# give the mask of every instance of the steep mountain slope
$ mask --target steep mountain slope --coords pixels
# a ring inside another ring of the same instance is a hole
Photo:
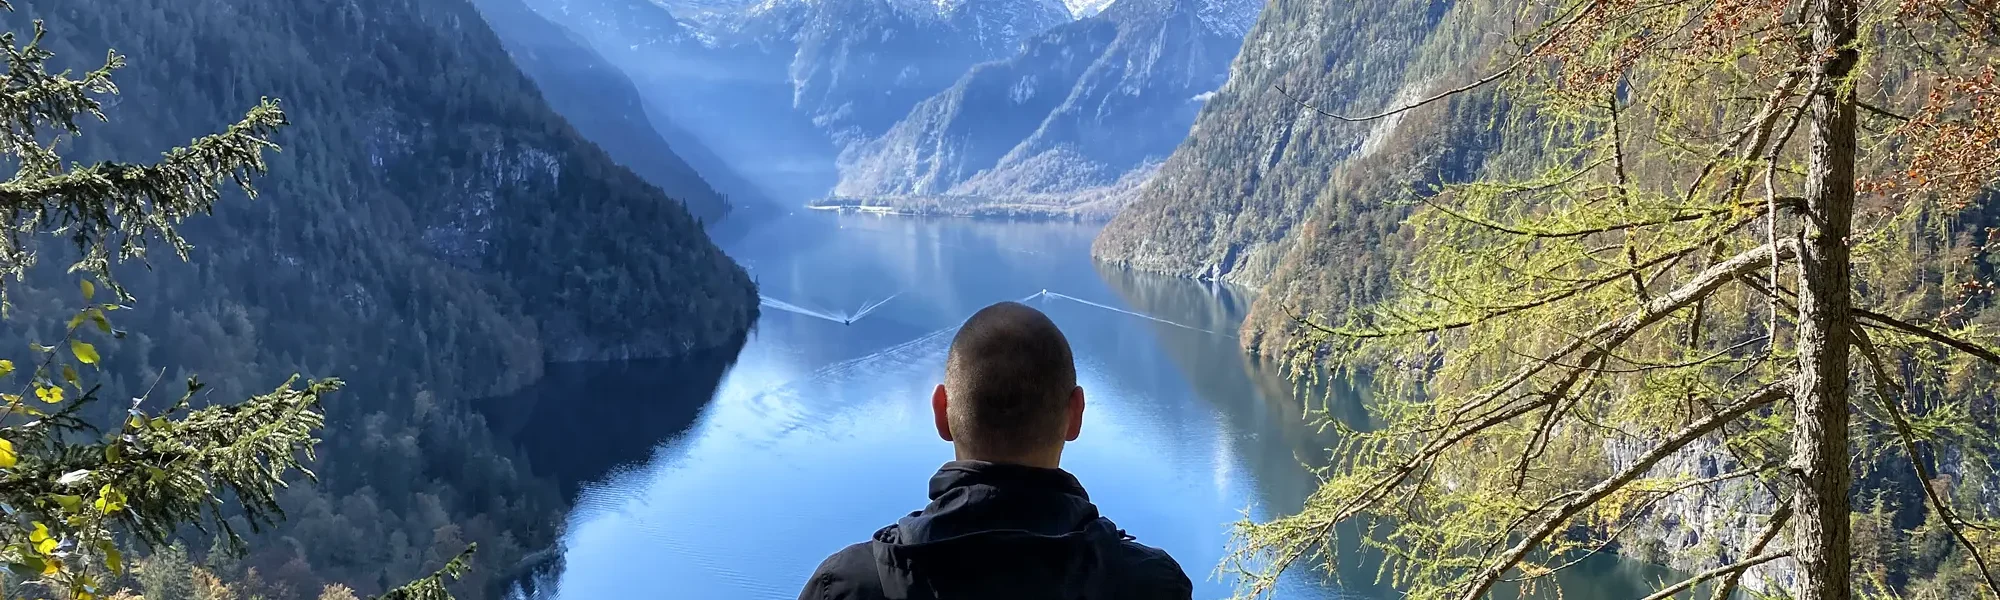
[[[68,151],[72,159],[145,159],[234,121],[262,95],[281,98],[292,125],[281,132],[257,201],[227,197],[214,216],[189,221],[184,232],[196,248],[186,265],[163,254],[119,273],[139,301],[118,320],[131,334],[104,345],[107,398],[141,396],[153,381],[197,375],[211,386],[202,401],[223,401],[274,386],[291,374],[345,377],[349,387],[331,401],[317,485],[293,485],[282,498],[292,520],[263,536],[241,566],[302,591],[336,580],[369,595],[436,565],[437,553],[478,541],[482,553],[465,597],[489,597],[519,558],[552,542],[563,499],[500,446],[467,402],[533,382],[546,360],[672,355],[738,343],[757,311],[749,277],[713,246],[683,207],[585,141],[548,106],[466,0],[206,0],[27,0],[4,18],[7,29],[20,33],[33,18],[47,20],[52,34],[43,44],[69,69],[101,66],[107,47],[127,53],[130,66],[114,76],[123,94],[106,102],[110,125],[90,126]],[[52,255],[25,285],[9,287],[15,306],[0,325],[0,342],[13,349],[48,337],[74,303],[76,284]]]
[[[1219,3],[1190,0],[1121,0],[1098,14],[1029,39],[1020,53],[1006,60],[976,66],[948,90],[921,103],[883,136],[858,146],[842,157],[842,180],[835,195],[857,197],[944,195],[969,198],[968,202],[1031,195],[1063,195],[1109,184],[1134,170],[1162,159],[1185,137],[1206,95],[1223,84],[1244,32],[1219,14],[1256,14],[1256,5],[1247,2]]]
[[[686,8],[699,17],[687,22],[648,0],[531,0],[531,7],[589,39],[604,56],[629,73],[647,96],[658,99],[658,111],[780,198],[793,201],[822,196],[834,185],[833,159],[848,145],[879,136],[922,100],[946,89],[973,65],[1013,55],[1024,38],[1071,20],[1067,8],[1054,0],[992,0],[932,3],[909,0],[774,0],[753,5],[710,3]]]
[[[1486,37],[1467,19],[1443,19],[1454,3],[1429,0],[1387,0],[1347,3],[1274,0],[1263,12],[1232,67],[1231,78],[1204,107],[1188,138],[1173,154],[1135,202],[1111,222],[1095,244],[1094,254],[1105,260],[1142,269],[1187,276],[1217,277],[1254,286],[1267,282],[1284,252],[1287,236],[1328,189],[1336,164],[1375,152],[1409,115],[1362,123],[1345,123],[1317,115],[1273,88],[1280,87],[1318,107],[1339,113],[1366,114],[1403,103],[1466,75],[1468,50]]]
[[[475,3],[522,71],[534,79],[544,99],[583,135],[598,144],[613,158],[682,203],[702,222],[715,223],[730,212],[731,204],[661,137],[647,114],[644,101],[625,74],[606,62],[572,33],[539,16],[517,0],[479,0]]]
[[[1024,38],[1070,20],[1067,9],[1052,0],[968,1],[941,3],[934,12],[927,6],[912,7],[899,0],[816,0],[799,3],[804,12],[792,39],[798,44],[789,68],[794,89],[794,105],[832,135],[837,145],[879,134],[907,113],[909,107],[947,87],[974,64],[1011,55]],[[781,15],[780,9],[766,14]]]

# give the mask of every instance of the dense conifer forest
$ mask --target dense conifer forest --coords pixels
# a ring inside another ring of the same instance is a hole
[[[757,312],[754,291],[745,273],[712,245],[683,204],[609,159],[550,109],[470,4],[461,0],[307,1],[38,0],[18,3],[0,18],[26,44],[34,21],[45,21],[52,71],[96,69],[114,48],[127,65],[111,75],[119,94],[98,94],[107,123],[81,117],[81,133],[58,148],[69,161],[147,160],[235,121],[265,97],[277,99],[289,124],[276,132],[256,199],[228,191],[210,217],[193,218],[179,232],[193,246],[185,264],[164,248],[113,270],[135,301],[116,315],[122,337],[101,341],[100,397],[125,398],[197,376],[209,385],[191,399],[195,406],[236,401],[293,375],[343,378],[346,388],[326,397],[318,459],[305,464],[320,480],[276,492],[287,518],[251,534],[248,554],[235,556],[194,533],[162,561],[197,563],[248,598],[311,598],[332,583],[366,596],[431,572],[472,542],[480,548],[468,577],[453,588],[468,597],[488,597],[555,538],[566,499],[490,430],[469,403],[537,380],[545,361],[676,355],[737,344]],[[74,257],[60,238],[40,238],[41,260],[20,283],[10,283],[0,355],[30,361],[30,343],[57,340],[76,303],[76,277],[63,273]],[[134,589],[154,599],[188,598],[191,573],[156,572]],[[120,406],[97,406],[113,423]]]

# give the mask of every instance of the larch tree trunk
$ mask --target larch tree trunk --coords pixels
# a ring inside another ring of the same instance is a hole
[[[1795,427],[1791,467],[1798,480],[1795,495],[1794,553],[1803,577],[1795,596],[1800,600],[1847,600],[1851,597],[1849,527],[1851,479],[1847,439],[1849,422],[1851,297],[1850,233],[1855,198],[1856,110],[1847,82],[1859,58],[1855,48],[1857,0],[1807,0],[1804,21],[1811,29],[1811,43],[1816,56],[1815,84],[1809,99],[1809,152],[1805,212],[1799,238],[1800,267],[1797,340],[1800,376],[1794,401]]]

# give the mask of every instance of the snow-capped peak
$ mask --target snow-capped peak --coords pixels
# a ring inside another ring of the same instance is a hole
[[[1101,12],[1116,0],[1063,0],[1066,7],[1072,16],[1077,19],[1081,19],[1096,15]]]

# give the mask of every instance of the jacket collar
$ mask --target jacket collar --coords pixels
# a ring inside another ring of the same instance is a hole
[[[1010,531],[1042,536],[1056,536],[1081,531],[1099,519],[1099,513],[1075,477],[1063,470],[976,461],[954,461],[946,464],[929,480],[930,505],[878,533],[877,540],[902,545],[921,544],[992,531]]]
[[[929,480],[929,498],[935,501],[956,489],[983,486],[1015,491],[1065,494],[1088,500],[1087,493],[1076,478],[1065,470],[971,460],[946,462]]]

